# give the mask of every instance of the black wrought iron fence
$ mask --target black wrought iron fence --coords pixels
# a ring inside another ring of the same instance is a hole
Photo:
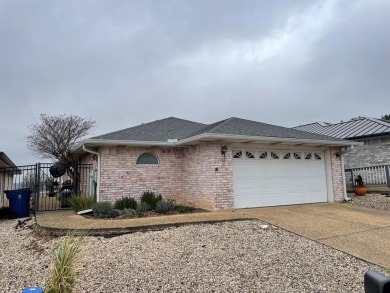
[[[0,169],[0,208],[10,206],[4,191],[11,190],[15,190],[29,188],[31,191],[31,205],[34,211],[40,211],[68,209],[67,199],[72,196],[83,195],[95,196],[96,190],[96,183],[94,177],[94,172],[91,164],[76,164],[71,168],[62,176],[58,178],[54,178],[50,173],[50,168],[54,164],[46,163],[38,163],[34,165],[20,166]]]
[[[383,185],[390,188],[390,165],[382,165],[378,166],[371,166],[367,167],[355,168],[345,169],[345,172],[347,187],[352,187],[357,184],[355,180],[356,180],[359,175],[362,176],[363,181],[365,185]]]

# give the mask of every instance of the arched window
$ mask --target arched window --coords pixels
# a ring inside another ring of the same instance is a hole
[[[137,166],[139,164],[158,164],[158,159],[154,154],[150,153],[142,153],[138,158],[136,162]]]

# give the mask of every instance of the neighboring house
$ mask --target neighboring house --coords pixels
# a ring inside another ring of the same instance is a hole
[[[345,168],[355,168],[390,164],[390,121],[372,118],[362,117],[334,124],[329,123],[319,122],[293,127],[293,129],[307,131],[315,133],[364,143],[364,145],[359,146],[355,146],[349,151],[344,154],[345,164]]]
[[[4,195],[4,190],[12,189],[13,178],[14,172],[5,168],[16,168],[17,166],[8,158],[4,152],[0,152],[0,207],[2,207],[4,203],[4,198],[3,193]]]
[[[127,196],[139,198],[143,192],[150,190],[162,194],[164,198],[171,198],[180,203],[211,210],[226,210],[242,208],[324,202],[342,201],[344,196],[343,169],[339,155],[342,147],[347,147],[356,143],[335,138],[237,118],[231,118],[208,125],[171,117],[87,139],[72,150],[73,155],[82,163],[93,163],[97,172],[97,201],[114,201],[119,198]]]

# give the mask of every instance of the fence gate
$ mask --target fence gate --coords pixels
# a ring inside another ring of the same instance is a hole
[[[0,169],[0,207],[8,207],[9,203],[4,191],[9,190],[15,190],[25,188],[31,189],[31,204],[34,211],[44,211],[65,209],[69,208],[67,204],[67,199],[72,196],[84,195],[95,196],[96,192],[96,184],[92,165],[88,164],[76,164],[69,169],[64,175],[58,178],[54,178],[50,173],[50,167],[54,165],[50,163],[38,163],[34,165],[20,166]]]

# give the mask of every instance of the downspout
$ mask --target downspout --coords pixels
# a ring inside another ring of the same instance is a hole
[[[343,155],[349,152],[353,149],[353,145],[348,149],[346,150],[341,152],[340,154],[342,170],[343,189],[343,193],[344,201],[346,201],[347,202],[352,200],[351,198],[347,196],[346,187],[345,169],[344,164],[344,157]]]
[[[82,147],[84,151],[92,154],[97,156],[97,184],[96,197],[96,201],[99,202],[100,200],[100,174],[101,160],[100,153],[98,152],[96,152],[86,148],[85,145],[82,145]]]

